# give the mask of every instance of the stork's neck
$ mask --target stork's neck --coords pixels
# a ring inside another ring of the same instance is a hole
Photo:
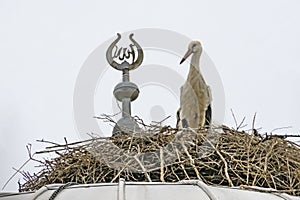
[[[199,51],[194,53],[193,54],[191,60],[190,67],[189,71],[188,78],[189,79],[194,76],[195,76],[196,73],[200,73],[201,75],[200,71],[200,67],[199,67],[201,52]]]

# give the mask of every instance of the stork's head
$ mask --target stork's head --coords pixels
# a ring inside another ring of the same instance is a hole
[[[190,43],[188,47],[188,50],[180,62],[181,65],[191,54],[196,53],[200,53],[201,55],[202,50],[202,46],[200,42],[198,41],[194,41],[190,42]]]

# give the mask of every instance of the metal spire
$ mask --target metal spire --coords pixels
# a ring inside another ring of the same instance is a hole
[[[129,39],[133,42],[129,46],[129,48],[120,48],[116,45],[121,38],[121,36],[118,32],[117,36],[119,37],[108,47],[106,54],[107,62],[114,68],[123,72],[122,77],[122,82],[118,83],[115,87],[113,93],[115,97],[118,101],[122,102],[122,118],[118,121],[113,130],[113,135],[118,134],[123,132],[128,133],[133,133],[139,131],[140,129],[138,125],[135,120],[131,116],[131,102],[138,98],[139,92],[138,86],[130,81],[129,71],[135,69],[140,66],[143,60],[144,54],[143,56],[143,51],[141,47],[133,38],[133,34],[130,34]],[[135,48],[138,54],[136,59]],[[116,62],[116,60],[120,61],[122,62]],[[116,50],[113,52],[114,48]]]

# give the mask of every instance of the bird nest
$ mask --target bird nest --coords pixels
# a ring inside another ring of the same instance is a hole
[[[300,152],[297,144],[279,137],[262,137],[258,135],[241,131],[222,126],[216,129],[184,129],[180,130],[169,127],[154,128],[140,134],[128,134],[124,133],[108,138],[95,138],[81,142],[61,144],[53,144],[44,150],[36,153],[44,155],[50,151],[58,155],[49,159],[39,160],[30,158],[40,163],[40,172],[34,173],[22,172],[26,183],[19,183],[19,191],[26,191],[36,190],[47,184],[75,182],[80,184],[108,182],[116,182],[121,178],[130,181],[163,182],[174,182],[184,180],[200,179],[209,185],[217,185],[251,187],[256,186],[275,189],[276,192],[284,192],[294,195],[300,195]]]

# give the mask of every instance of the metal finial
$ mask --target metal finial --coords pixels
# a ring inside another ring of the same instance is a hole
[[[113,93],[115,97],[118,101],[122,102],[122,118],[118,121],[113,130],[113,134],[117,134],[123,132],[130,133],[135,132],[140,130],[139,126],[131,116],[131,101],[133,101],[137,98],[139,94],[139,90],[137,85],[131,82],[129,76],[129,70],[135,69],[141,65],[144,56],[143,51],[141,47],[133,38],[133,32],[128,38],[133,42],[129,46],[129,48],[118,47],[117,44],[121,38],[121,34],[117,33],[117,39],[113,41],[111,45],[107,48],[106,56],[108,63],[114,68],[123,72],[122,77],[123,81],[117,84],[114,89]],[[136,56],[136,51],[137,53],[137,59]],[[116,50],[113,52],[114,48]]]
[[[113,67],[118,70],[122,70],[127,67],[131,70],[135,69],[139,66],[141,65],[144,56],[143,51],[141,47],[133,38],[134,34],[130,34],[129,38],[132,42],[134,44],[130,44],[129,47],[131,49],[121,47],[120,49],[117,45],[117,44],[121,38],[121,34],[117,33],[117,39],[113,41],[111,45],[108,48],[106,53],[106,57],[109,64]],[[136,56],[135,51],[135,47],[138,54],[138,56],[136,60],[135,59]],[[131,57],[132,59],[132,63],[129,63],[127,60]],[[116,59],[122,62],[120,64],[113,59]],[[113,52],[114,48],[116,50]]]

